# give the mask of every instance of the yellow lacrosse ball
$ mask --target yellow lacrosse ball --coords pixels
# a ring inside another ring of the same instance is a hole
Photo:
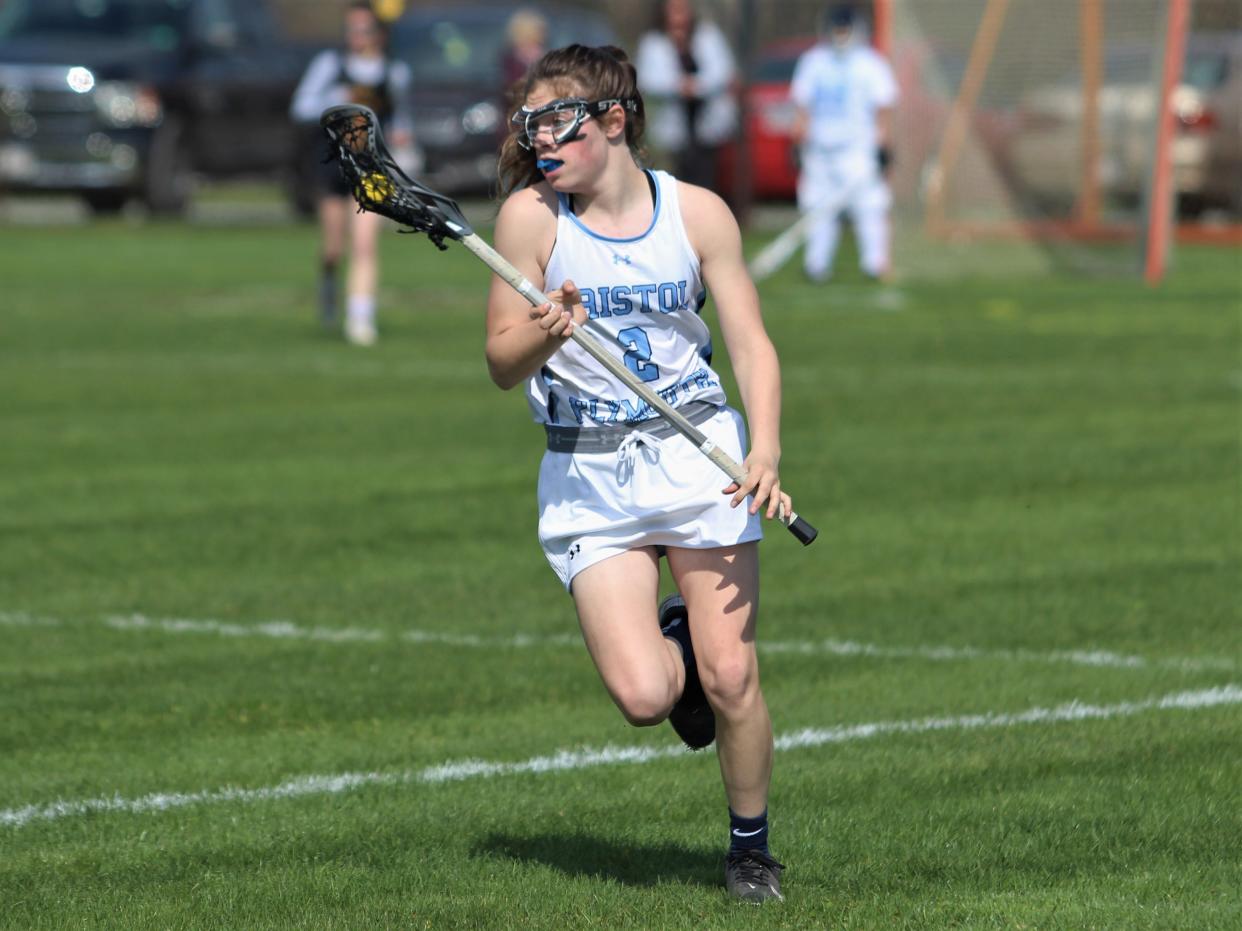
[[[393,185],[382,173],[374,172],[362,177],[362,190],[367,200],[374,203],[382,203],[393,194]]]

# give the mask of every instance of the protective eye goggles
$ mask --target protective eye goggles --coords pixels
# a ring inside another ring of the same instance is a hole
[[[633,113],[638,112],[638,100],[634,98],[613,98],[589,101],[584,98],[561,98],[534,109],[524,106],[511,116],[511,123],[519,129],[518,143],[525,149],[532,150],[540,134],[546,134],[555,145],[574,140],[583,122],[594,116],[599,116],[618,105]]]

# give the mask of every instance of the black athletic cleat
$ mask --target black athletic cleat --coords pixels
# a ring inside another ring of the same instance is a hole
[[[715,716],[701,685],[689,632],[687,611],[684,600],[679,594],[667,596],[662,602],[659,609],[659,618],[662,634],[679,642],[686,662],[685,683],[682,694],[673,707],[669,715],[669,721],[675,732],[691,750],[700,750],[710,745],[715,739]]]
[[[731,850],[725,859],[725,877],[726,889],[731,896],[750,903],[759,904],[772,899],[783,901],[783,896],[780,890],[780,877],[784,866],[768,855],[759,850]]]

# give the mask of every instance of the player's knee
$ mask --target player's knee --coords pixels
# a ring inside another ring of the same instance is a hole
[[[627,722],[634,726],[651,726],[661,723],[667,718],[674,700],[667,686],[656,682],[632,684],[616,692],[614,700]]]
[[[700,663],[700,674],[705,693],[713,707],[720,713],[727,716],[733,713],[741,713],[754,699],[758,693],[758,679],[757,670],[751,656],[739,655],[714,662],[707,669]]]

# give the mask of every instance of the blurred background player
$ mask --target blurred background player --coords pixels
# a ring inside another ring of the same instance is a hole
[[[641,37],[635,59],[642,93],[651,106],[648,135],[661,154],[672,157],[674,174],[684,182],[715,189],[719,148],[734,134],[738,114],[732,90],[736,75],[734,58],[724,33],[714,24],[698,15],[691,0],[662,0],[657,6],[653,27]]]
[[[345,10],[345,48],[324,51],[312,60],[294,94],[291,109],[294,119],[315,128],[320,163],[316,172],[319,223],[321,228],[320,313],[324,325],[334,326],[338,315],[337,269],[348,238],[350,248],[346,295],[345,336],[354,345],[370,346],[376,341],[376,294],[378,282],[378,233],[383,219],[378,214],[357,212],[334,160],[325,162],[329,149],[326,136],[317,128],[320,115],[327,107],[347,103],[364,104],[376,112],[394,151],[409,151],[413,144],[409,107],[410,73],[408,66],[387,57],[385,26],[366,0],[354,0]]]
[[[860,40],[856,12],[851,5],[836,5],[826,11],[822,41],[799,57],[792,80],[791,96],[797,108],[792,138],[799,147],[800,167],[797,195],[799,209],[805,213],[829,205],[808,231],[804,259],[805,273],[816,282],[829,278],[839,238],[839,216],[843,209],[849,211],[864,274],[876,280],[889,277],[891,236],[888,214],[892,198],[886,179],[893,108],[897,99],[897,86],[891,67],[882,56]]]

